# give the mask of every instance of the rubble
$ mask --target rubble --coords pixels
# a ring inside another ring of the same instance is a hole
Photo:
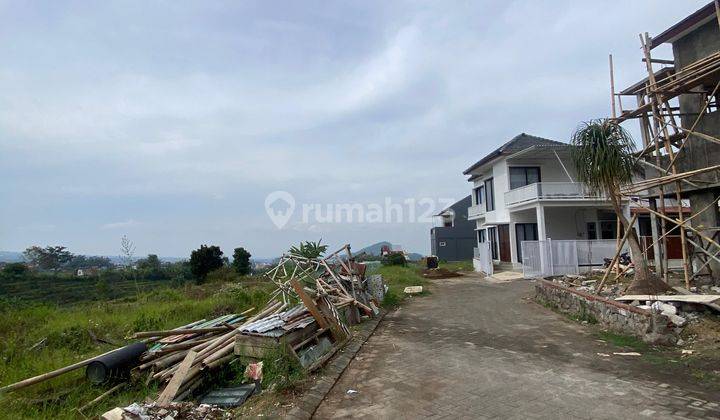
[[[142,349],[121,360],[124,380],[160,383],[161,390],[155,402],[144,404],[137,403],[108,411],[102,417],[109,420],[132,419],[213,419],[228,418],[224,410],[205,404],[180,403],[200,391],[208,372],[235,363],[247,363],[246,375],[250,381],[242,390],[258,389],[262,378],[262,363],[248,363],[260,360],[278,350],[297,360],[304,369],[311,372],[319,368],[350,340],[352,333],[339,314],[343,311],[348,324],[359,324],[363,317],[372,318],[380,313],[380,305],[386,289],[381,276],[365,277],[366,265],[354,262],[349,244],[324,257],[308,258],[290,252],[282,256],[277,265],[266,274],[266,278],[277,286],[266,305],[258,311],[253,308],[240,314],[228,314],[210,320],[202,319],[171,330],[136,332],[132,338],[141,339]],[[6,390],[18,389],[94,363],[104,357],[112,359],[113,351],[103,355],[2,388]],[[244,392],[242,396],[233,394],[233,389],[227,389],[228,395],[221,392],[212,395],[222,400],[228,396],[228,404],[240,404],[252,393]],[[103,375],[94,374],[98,379]]]

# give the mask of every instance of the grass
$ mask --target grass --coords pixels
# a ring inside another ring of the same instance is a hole
[[[259,308],[265,304],[274,286],[268,282],[254,278],[245,278],[239,283],[221,274],[208,277],[208,282],[202,285],[186,284],[179,287],[162,287],[112,301],[80,302],[62,306],[43,302],[0,301],[0,385],[5,385],[60,368],[111,350],[117,346],[95,342],[91,335],[121,345],[130,343],[124,338],[137,331],[174,328],[202,318],[208,319],[229,313],[238,313],[253,307]],[[81,415],[77,409],[104,392],[111,386],[93,386],[84,379],[84,369],[79,369],[56,378],[18,391],[0,396],[0,418],[24,419],[37,418],[70,419],[96,416],[116,406],[124,406],[157,394],[157,384],[145,385],[143,380],[132,383]],[[407,298],[403,291],[406,286],[426,285],[427,281],[420,276],[420,268],[416,263],[406,266],[380,266],[372,271],[383,275],[388,288],[383,305],[388,308],[399,306]],[[266,361],[264,386],[272,386],[278,390],[287,389],[304,380],[304,372],[287,357],[278,356]],[[209,380],[215,383],[232,384],[241,378],[245,367],[240,363],[235,363]]]
[[[459,271],[466,272],[470,271],[470,272],[474,271],[472,260],[463,260],[465,261],[442,262],[439,263],[439,268],[444,268],[451,271]]]
[[[407,297],[403,291],[405,287],[412,286],[425,286],[429,282],[420,275],[421,267],[417,264],[411,263],[406,266],[380,266],[373,270],[371,274],[381,274],[388,288],[382,305],[387,309],[399,306]],[[424,289],[421,295],[430,294]]]
[[[115,348],[111,345],[95,343],[91,337],[90,331],[98,337],[121,345],[130,342],[124,338],[135,331],[172,328],[203,318],[209,319],[227,313],[238,313],[253,307],[258,308],[265,304],[273,286],[266,282],[249,279],[239,285],[216,282],[198,286],[188,284],[180,288],[164,288],[109,302],[81,303],[63,307],[44,303],[22,304],[16,303],[0,303],[0,384],[4,385],[75,363]],[[90,385],[83,377],[84,368],[53,379],[0,397],[0,404],[3,408],[0,418],[45,418],[68,419],[81,417],[76,409],[110,388]],[[141,384],[127,387],[85,414],[89,416],[99,414],[112,407],[142,400],[157,390]],[[44,345],[31,348],[44,339]]]

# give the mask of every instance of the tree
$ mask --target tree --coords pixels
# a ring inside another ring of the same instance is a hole
[[[70,270],[75,270],[85,268],[109,268],[113,266],[111,260],[107,257],[99,256],[95,256],[76,255],[63,267]]]
[[[157,271],[161,270],[162,266],[161,267],[161,262],[156,254],[150,254],[145,258],[137,261],[137,265],[138,269],[145,270]]]
[[[64,246],[48,246],[44,248],[37,246],[33,246],[26,249],[23,256],[29,261],[31,265],[36,266],[44,270],[51,270],[55,271],[68,262],[74,257]]]
[[[297,246],[292,246],[289,252],[293,254],[301,256],[309,259],[318,258],[324,254],[327,250],[328,246],[326,245],[321,245],[322,239],[317,242],[305,241],[307,242],[302,242]]]
[[[22,276],[29,272],[29,268],[26,264],[18,262],[13,263],[9,263],[2,267],[2,273],[11,276]]]
[[[221,268],[224,264],[222,259],[223,253],[218,246],[212,246],[202,245],[199,249],[192,251],[190,259],[190,267],[193,275],[199,283],[203,282],[209,272]]]
[[[121,253],[120,258],[125,266],[128,267],[132,266],[134,259],[134,255],[136,247],[134,243],[128,239],[126,235],[123,235],[121,239]]]
[[[634,278],[627,291],[632,294],[657,294],[667,290],[668,286],[650,271],[648,263],[635,232],[622,211],[620,188],[624,185],[631,183],[633,175],[637,172],[636,162],[634,156],[635,146],[631,135],[617,123],[606,119],[584,122],[573,134],[571,155],[578,172],[578,177],[589,189],[593,193],[601,193],[607,196],[624,228],[630,231],[627,238],[632,254],[634,266]]]
[[[237,273],[241,275],[246,275],[250,274],[251,270],[250,259],[251,255],[248,251],[241,247],[234,249],[232,266]]]
[[[162,263],[159,258],[156,254],[150,254],[145,258],[138,260],[136,264],[138,271],[140,271],[140,275],[144,278],[152,280],[159,280],[167,278],[168,276],[163,267]]]

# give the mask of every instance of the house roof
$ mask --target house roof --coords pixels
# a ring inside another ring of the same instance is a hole
[[[657,36],[652,38],[650,44],[650,48],[652,49],[664,43],[671,43],[684,36],[714,18],[716,18],[716,14],[714,2],[711,2],[664,31]]]
[[[467,175],[474,170],[478,168],[500,156],[512,154],[526,149],[535,146],[567,145],[566,143],[535,136],[524,133],[521,133],[512,139],[490,153],[464,171],[463,174]]]
[[[454,207],[460,204],[464,201],[471,201],[471,199],[470,195],[468,195],[442,210],[433,216],[441,216],[445,213],[449,211],[454,211],[453,208]],[[466,206],[460,206],[464,208]]]

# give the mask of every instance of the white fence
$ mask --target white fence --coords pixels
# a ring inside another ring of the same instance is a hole
[[[568,274],[577,274],[590,271],[595,267],[602,266],[605,258],[613,259],[616,249],[616,240],[548,240],[542,241],[522,241],[521,246],[522,254],[523,274],[525,278],[529,278]]]
[[[474,252],[473,265],[475,270],[485,273],[488,277],[493,275],[493,263],[490,245],[490,242],[481,242],[477,248],[474,248]]]

